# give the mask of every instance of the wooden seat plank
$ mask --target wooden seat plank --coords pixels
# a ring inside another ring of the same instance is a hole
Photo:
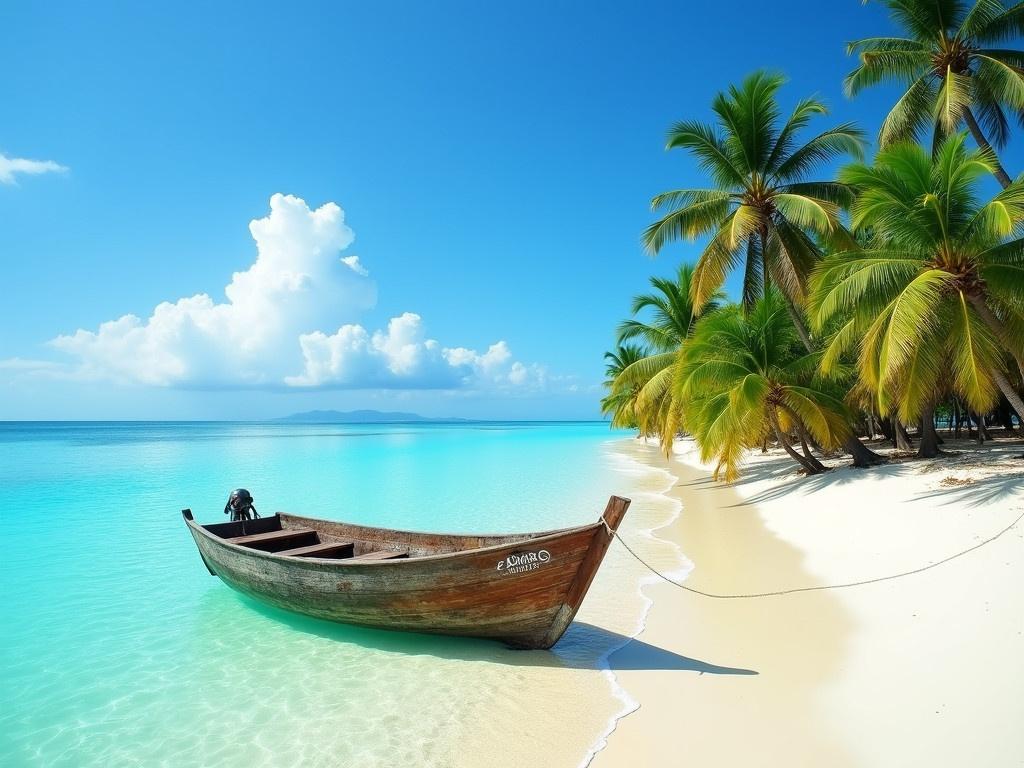
[[[244,546],[255,544],[268,543],[295,538],[308,536],[315,533],[314,529],[310,528],[295,528],[291,529],[285,529],[263,533],[238,536],[226,538],[230,542]]]
[[[404,558],[408,557],[408,550],[379,550],[366,553],[355,557],[354,560],[382,560]]]
[[[327,542],[279,551],[275,554],[297,557],[329,557],[337,559],[352,557],[354,545],[352,542]]]

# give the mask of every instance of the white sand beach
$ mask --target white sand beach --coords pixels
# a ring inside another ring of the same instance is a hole
[[[660,582],[644,589],[654,602],[639,640],[610,657],[611,669],[640,708],[622,720],[592,764],[600,768],[643,765],[730,766],[1024,766],[1024,519],[996,540],[925,572],[862,586],[754,599],[708,599]],[[629,452],[678,478],[670,494],[683,503],[682,515],[655,535],[676,542],[695,566],[685,584],[713,593],[751,593],[864,580],[933,564],[999,533],[1024,512],[1024,442],[1005,440],[978,446],[966,440],[944,446],[952,454],[932,460],[908,460],[866,470],[843,468],[815,477],[799,476],[782,452],[751,456],[741,479],[734,484],[714,483],[688,440],[667,461],[655,446],[631,440]],[[693,661],[670,668],[644,662],[653,647]]]

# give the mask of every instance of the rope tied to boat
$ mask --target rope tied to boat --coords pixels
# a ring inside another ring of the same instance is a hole
[[[601,521],[610,536],[617,539],[634,558],[654,574],[668,583],[688,592],[712,599],[747,599],[780,596],[798,593],[840,589],[865,585],[892,580],[924,572],[966,555],[998,539],[1015,527],[1024,517],[1023,511],[1014,521],[994,535],[970,547],[930,564],[910,570],[894,574],[857,581],[836,584],[799,587],[766,592],[741,594],[720,594],[703,591],[686,585],[669,577],[652,566],[633,550],[616,530],[612,529],[602,517]]]

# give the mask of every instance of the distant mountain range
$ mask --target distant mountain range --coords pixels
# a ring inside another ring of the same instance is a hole
[[[395,412],[384,412],[373,410],[360,410],[344,412],[329,410],[315,410],[295,414],[272,420],[277,422],[294,423],[327,423],[350,424],[383,423],[419,423],[430,422],[459,423],[470,422],[473,420],[457,418],[437,418],[425,417],[415,413]]]

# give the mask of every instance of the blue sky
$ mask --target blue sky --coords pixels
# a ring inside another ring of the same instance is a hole
[[[5,43],[0,50],[0,154],[58,164],[67,170],[15,175],[16,183],[0,185],[0,418],[264,418],[312,408],[380,408],[485,418],[596,418],[604,350],[612,347],[614,326],[652,274],[669,274],[700,251],[696,245],[674,245],[653,261],[638,246],[653,193],[704,182],[687,156],[662,150],[665,131],[675,119],[707,118],[712,95],[760,66],[788,73],[784,102],[817,93],[834,111],[817,126],[856,119],[873,135],[896,92],[883,88],[848,102],[841,94],[841,79],[852,66],[844,41],[893,31],[881,6],[853,0],[788,0],[767,11],[762,0],[721,3],[420,3],[17,4],[4,10]],[[203,294],[222,305],[233,273],[250,270],[258,256],[249,221],[266,219],[265,267],[242,279],[251,304],[230,311],[181,305],[168,349],[163,325],[145,328],[157,305]],[[334,256],[306,266],[322,278],[316,303],[294,293],[278,314],[260,309],[279,283],[287,261],[325,246]],[[100,325],[130,313],[141,328],[99,330]],[[188,323],[209,321],[210,338],[192,344]],[[1003,155],[1012,174],[1023,165],[1017,145]],[[337,261],[355,255],[355,267]]]

